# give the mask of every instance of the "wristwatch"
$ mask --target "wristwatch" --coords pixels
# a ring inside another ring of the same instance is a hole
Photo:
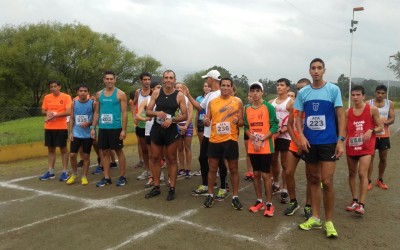
[[[96,126],[90,126],[90,131],[92,129],[96,129]]]
[[[341,136],[338,136],[338,140],[345,141],[346,140],[345,137]]]

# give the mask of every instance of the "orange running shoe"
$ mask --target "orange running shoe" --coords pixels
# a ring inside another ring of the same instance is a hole
[[[367,190],[370,191],[373,187],[373,185],[371,181],[369,181]]]
[[[271,217],[273,217],[274,213],[274,205],[273,207],[272,203],[268,203],[266,206],[265,210],[264,211],[264,216]]]
[[[256,205],[252,205],[254,206],[249,207],[249,211],[255,213],[261,210],[264,210],[265,206],[264,208],[264,204],[261,200],[261,203],[258,199],[255,204]]]
[[[348,206],[346,207],[346,211],[353,212],[351,211],[355,211],[355,210],[359,205],[356,201],[352,201],[352,203]]]
[[[382,189],[383,189],[387,190],[388,188],[388,187],[384,182],[383,184],[383,180],[378,178],[376,181],[376,184]]]

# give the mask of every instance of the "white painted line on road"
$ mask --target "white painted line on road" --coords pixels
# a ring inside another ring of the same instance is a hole
[[[0,205],[4,205],[4,204],[6,205],[10,203],[17,202],[23,202],[34,199],[38,197],[44,195],[42,194],[35,194],[37,195],[33,195],[28,197],[22,198],[11,200],[0,202]]]

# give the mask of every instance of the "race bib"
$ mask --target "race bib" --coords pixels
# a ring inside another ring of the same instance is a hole
[[[307,119],[306,124],[309,129],[314,130],[325,130],[326,128],[326,122],[325,115],[320,115],[318,116],[311,116],[307,117]]]
[[[205,114],[200,114],[198,120],[199,120],[203,121],[205,117]]]
[[[261,141],[262,137],[264,137],[264,135],[257,133],[253,133],[254,137],[255,135],[255,140],[253,141],[252,142],[253,145],[257,145],[261,147],[264,147],[265,141]]]
[[[102,124],[112,124],[113,122],[113,114],[102,114],[100,119]]]
[[[219,122],[221,123],[217,123],[216,126],[217,134],[223,135],[230,134],[231,129],[230,128],[230,123],[228,122]]]
[[[354,147],[363,145],[363,138],[361,137],[350,137],[349,140],[349,146]]]
[[[82,125],[84,123],[88,122],[88,115],[76,115],[75,119],[75,123],[78,125]]]
[[[166,118],[162,118],[156,117],[156,122],[161,125],[165,122],[166,119],[170,119],[172,117],[169,113],[168,115],[167,113]]]

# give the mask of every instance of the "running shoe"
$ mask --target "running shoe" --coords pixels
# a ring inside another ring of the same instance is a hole
[[[146,200],[147,199],[160,195],[161,192],[160,188],[153,187],[150,192],[145,195]]]
[[[208,193],[208,188],[202,185],[200,185],[197,189],[192,191],[192,195],[198,196],[199,195],[207,195]]]
[[[220,188],[218,192],[215,200],[219,201],[223,201],[228,195],[228,193],[226,189],[222,189]]]
[[[255,180],[254,179],[254,176],[252,172],[246,172],[246,174],[244,178],[244,180],[251,181]]]
[[[110,162],[110,168],[117,168],[118,166],[116,162]]]
[[[362,215],[366,214],[365,213],[365,210],[363,205],[360,204],[354,209],[355,213]]]
[[[288,207],[285,209],[284,214],[288,216],[290,216],[294,214],[300,207],[301,206],[299,206],[297,201],[293,201],[295,202],[290,202]]]
[[[306,222],[299,224],[299,228],[303,230],[307,230],[305,231],[312,229],[318,228],[322,228],[322,223],[317,221],[314,217],[310,217]]]
[[[257,200],[255,204],[256,205],[252,205],[254,206],[249,207],[249,211],[255,213],[261,210],[264,210],[265,208],[264,203],[261,201]]]
[[[83,167],[84,162],[85,161],[81,160],[77,163],[77,167],[79,168]]]
[[[127,182],[126,177],[122,176],[120,176],[117,181],[116,186],[120,187],[118,186],[123,186],[127,184]]]
[[[137,180],[144,180],[149,178],[150,177],[150,173],[148,171],[144,170],[141,175],[140,174],[137,178]]]
[[[307,220],[312,217],[312,208],[309,206],[305,206],[304,209],[304,218]]]
[[[175,199],[175,190],[174,189],[170,189],[168,192],[167,198],[166,199],[167,201],[171,201]]]
[[[95,175],[103,174],[104,171],[103,166],[102,168],[99,164],[94,171],[93,170],[92,174]]]
[[[274,213],[274,205],[273,207],[272,203],[268,203],[268,205],[267,203],[264,211],[264,216],[269,217],[273,217]]]
[[[325,228],[327,237],[330,238],[334,238],[338,237],[338,234],[334,227],[333,223],[331,222],[333,221],[327,221],[325,224]]]
[[[275,185],[276,184],[272,184],[272,193],[273,195],[280,192],[280,187]]]
[[[55,174],[54,173],[50,173],[50,171],[46,171],[43,175],[39,177],[39,180],[43,181],[46,180],[53,179],[55,178]]]
[[[142,160],[138,162],[134,167],[135,168],[139,168],[144,167],[144,163]]]
[[[243,208],[243,207],[238,197],[236,197],[232,199],[231,204],[235,210],[242,210]]]
[[[351,204],[346,207],[346,211],[352,212],[353,211],[354,211],[359,204],[357,202],[353,201],[352,200]]]
[[[376,184],[382,189],[387,190],[388,188],[388,187],[383,181],[383,180],[378,178],[376,181]]]
[[[81,185],[88,185],[88,181],[86,176],[82,176],[81,179]]]
[[[370,191],[373,187],[373,185],[371,181],[369,181],[367,190]]]
[[[75,174],[73,174],[67,179],[66,184],[70,185],[73,184],[74,184],[75,180],[77,177]]]
[[[287,192],[281,192],[281,198],[280,202],[283,204],[288,204],[290,200],[289,196]]]
[[[96,187],[102,187],[107,185],[112,184],[112,183],[111,179],[105,178],[103,177],[96,185]]]
[[[150,176],[147,183],[145,184],[145,188],[148,188],[154,186],[154,180],[152,176]]]
[[[201,176],[201,170],[200,170],[193,172],[193,174],[191,175],[196,176]]]
[[[178,174],[177,172],[177,177],[184,177],[185,175],[185,169],[179,169]]]
[[[69,176],[67,172],[62,172],[62,173],[59,179],[60,181],[64,181],[68,180]]]
[[[210,208],[212,207],[214,202],[214,198],[210,195],[207,195],[206,199],[203,205],[205,208]]]
[[[185,177],[186,179],[190,179],[192,175],[190,170],[185,170]]]

